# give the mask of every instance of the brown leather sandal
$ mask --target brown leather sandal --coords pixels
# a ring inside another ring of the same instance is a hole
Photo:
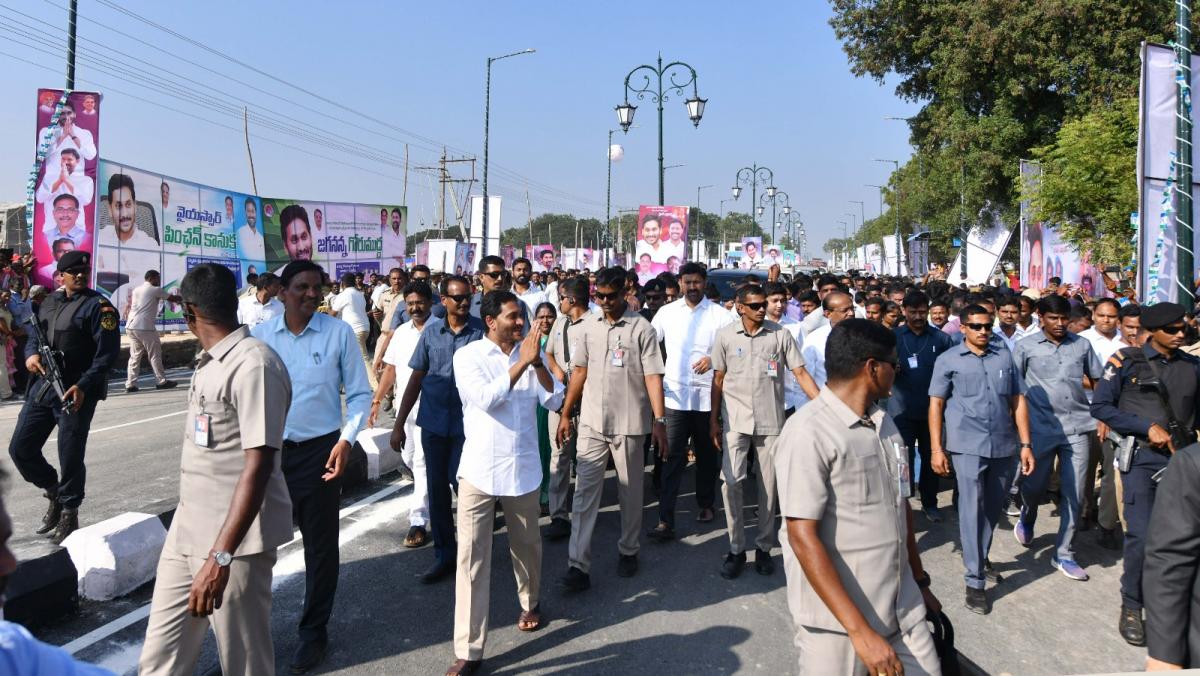
[[[455,663],[450,666],[446,672],[446,676],[467,676],[476,673],[481,666],[482,660],[470,660],[458,659]]]
[[[539,609],[540,605],[528,611],[522,611],[519,616],[517,626],[518,629],[523,632],[532,632],[536,631],[542,627],[542,620]],[[526,626],[530,624],[531,622],[533,626]]]

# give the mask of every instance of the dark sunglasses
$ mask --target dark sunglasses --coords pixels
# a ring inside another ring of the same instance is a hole
[[[491,272],[482,272],[479,274],[485,275],[494,279],[499,279],[503,277],[504,273],[503,271],[493,271]]]
[[[444,294],[442,298],[453,300],[457,304],[461,304],[468,301],[472,296],[469,294],[464,294],[456,295]]]
[[[192,304],[185,302],[182,304],[183,310],[182,315],[186,323],[187,322],[194,322],[196,319],[196,315],[192,309]]]
[[[1177,335],[1185,333],[1187,330],[1186,324],[1182,324],[1178,325],[1173,325],[1156,329],[1170,335]]]
[[[76,277],[86,275],[90,273],[91,269],[90,267],[73,267],[63,271],[63,274],[71,275]]]
[[[596,291],[595,296],[597,300],[604,300],[611,301],[616,300],[620,298],[623,292],[616,291],[618,292],[604,293]]]
[[[741,303],[743,306],[752,311],[757,312],[764,309],[768,303],[765,302],[756,302],[752,303]]]
[[[990,332],[994,329],[991,323],[965,323],[961,326],[969,328],[975,331]]]

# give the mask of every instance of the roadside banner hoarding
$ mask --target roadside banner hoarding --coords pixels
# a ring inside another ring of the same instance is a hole
[[[776,264],[783,266],[785,261],[784,256],[784,249],[776,244],[765,245],[765,249],[762,263],[762,267],[769,268]]]
[[[749,269],[762,266],[763,260],[762,237],[743,237],[741,241],[741,255],[738,267]]]
[[[635,249],[635,261],[640,277],[642,268],[653,271],[653,275],[666,271],[672,266],[677,266],[688,260],[687,248],[689,207],[683,206],[671,206],[643,205],[639,208],[637,239]]]
[[[595,251],[591,248],[580,248],[562,247],[560,259],[562,267],[569,269],[594,271],[599,268],[596,262]]]
[[[1137,232],[1138,293],[1144,304],[1178,300],[1180,284],[1194,289],[1193,282],[1200,274],[1200,255],[1193,258],[1198,267],[1191,272],[1192,280],[1180,279],[1177,266],[1176,214],[1174,209],[1178,158],[1175,152],[1177,101],[1179,85],[1174,51],[1168,46],[1143,43],[1141,53],[1141,73],[1137,169],[1140,223]],[[1193,55],[1191,62],[1191,92],[1200,84],[1200,57]],[[1200,204],[1200,173],[1193,173],[1193,182],[1190,188],[1194,204]],[[1126,261],[1104,261],[1103,263],[1126,265]],[[1197,141],[1197,131],[1193,126],[1192,143]],[[1200,209],[1194,206],[1193,223]]]
[[[291,260],[309,259],[321,265],[333,280],[347,272],[368,274],[404,264],[407,208],[396,205],[371,205],[268,198],[207,186],[103,160],[97,173],[100,187],[94,267],[97,289],[110,298],[124,322],[132,289],[141,284],[147,270],[159,270],[164,288],[171,291],[192,267],[211,262],[225,265],[235,273],[239,287],[247,287],[249,274],[280,271]],[[160,320],[163,327],[180,328],[183,324],[180,308],[167,304]]]
[[[501,256],[505,263],[506,268],[511,269],[514,261],[517,257],[516,253],[516,249],[514,245],[503,245],[501,248]]]
[[[476,256],[479,246],[476,242],[455,242],[454,269],[455,274],[471,276],[476,270]]]
[[[961,249],[956,257],[948,273],[946,281],[952,284],[964,283],[973,284],[985,284],[995,270],[1001,256],[1007,246],[1013,230],[1001,222],[998,217],[993,219],[991,227],[973,227],[962,247],[968,247],[968,253],[966,269],[964,274]]]
[[[27,216],[32,228],[30,245],[38,266],[32,272],[32,282],[53,289],[58,286],[53,279],[57,261],[67,251],[80,250],[95,254],[95,233],[96,229],[99,125],[101,97],[99,93],[72,91],[63,102],[63,90],[39,88],[36,112],[36,155],[40,160],[36,177],[31,175],[33,192],[32,214]]]
[[[1059,277],[1063,284],[1077,285],[1089,296],[1109,295],[1103,281],[1103,273],[1090,258],[1090,252],[1080,253],[1073,245],[1061,240],[1053,224],[1032,220],[1028,199],[1020,202],[1020,285],[1036,289],[1045,288],[1052,277]],[[1021,180],[1027,184],[1034,183],[1040,180],[1040,166],[1035,162],[1021,160],[1020,165]],[[968,261],[975,253],[974,248],[968,256]]]
[[[550,244],[531,244],[525,246],[525,257],[531,261],[533,271],[538,272],[545,272],[552,271],[556,265],[559,265],[557,256],[554,245]]]

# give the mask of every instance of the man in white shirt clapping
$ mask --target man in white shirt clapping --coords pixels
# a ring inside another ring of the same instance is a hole
[[[536,631],[542,624],[538,606],[541,568],[541,535],[538,527],[541,468],[538,450],[536,404],[553,411],[561,405],[562,387],[550,374],[544,362],[539,333],[531,330],[523,340],[525,317],[516,295],[506,291],[492,291],[483,296],[479,312],[488,329],[484,339],[468,344],[454,354],[453,363],[457,388],[463,404],[465,439],[458,469],[459,487],[457,517],[458,550],[454,632],[455,663],[447,673],[470,674],[480,667],[487,630],[495,505],[500,501],[504,511],[521,610],[516,624],[521,631]]]

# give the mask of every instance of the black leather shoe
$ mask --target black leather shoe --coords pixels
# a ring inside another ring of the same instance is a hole
[[[1132,609],[1126,607],[1122,607],[1119,620],[1119,632],[1123,639],[1132,646],[1141,647],[1146,645],[1145,630],[1144,622],[1141,611]]]
[[[618,576],[626,578],[633,577],[636,573],[638,569],[638,560],[636,555],[627,555],[621,554],[618,561],[617,572]]]
[[[422,584],[433,584],[450,575],[454,572],[456,564],[449,562],[434,561],[436,562],[419,577]]]
[[[760,549],[756,549],[756,554],[754,566],[757,573],[761,575],[772,575],[775,569],[775,566],[769,552]]]
[[[563,586],[570,592],[581,592],[590,588],[590,576],[586,573],[582,572],[578,567],[571,566],[562,581]]]
[[[168,380],[164,380],[164,381],[155,385],[155,389],[160,390],[167,389],[171,389],[177,387],[178,383],[175,381]]]
[[[1103,548],[1110,550],[1119,550],[1122,548],[1116,534],[1116,529],[1107,529],[1102,527],[1098,527],[1099,533],[1097,543]]]
[[[58,497],[57,490],[46,490],[43,495],[49,500],[49,505],[46,513],[43,518],[41,527],[36,530],[36,534],[43,535],[49,533],[57,527],[61,517],[63,509],[62,505],[58,501]]]
[[[745,551],[738,554],[728,553],[726,556],[720,572],[721,577],[725,579],[734,579],[740,576],[745,564],[746,558]]]
[[[298,648],[290,662],[290,674],[302,674],[306,673],[323,662],[326,656],[326,641],[305,641]]]
[[[61,545],[66,538],[72,533],[79,528],[77,510],[64,508],[51,541],[56,545]]]
[[[968,610],[978,614],[985,615],[990,612],[990,603],[985,590],[967,587],[965,594],[965,604]]]
[[[656,527],[652,529],[647,533],[647,537],[653,541],[661,543],[675,539],[675,533],[672,527],[664,523],[660,522]]]
[[[569,536],[571,532],[571,525],[570,521],[560,518],[553,518],[545,531],[545,539],[552,541],[561,540]]]

